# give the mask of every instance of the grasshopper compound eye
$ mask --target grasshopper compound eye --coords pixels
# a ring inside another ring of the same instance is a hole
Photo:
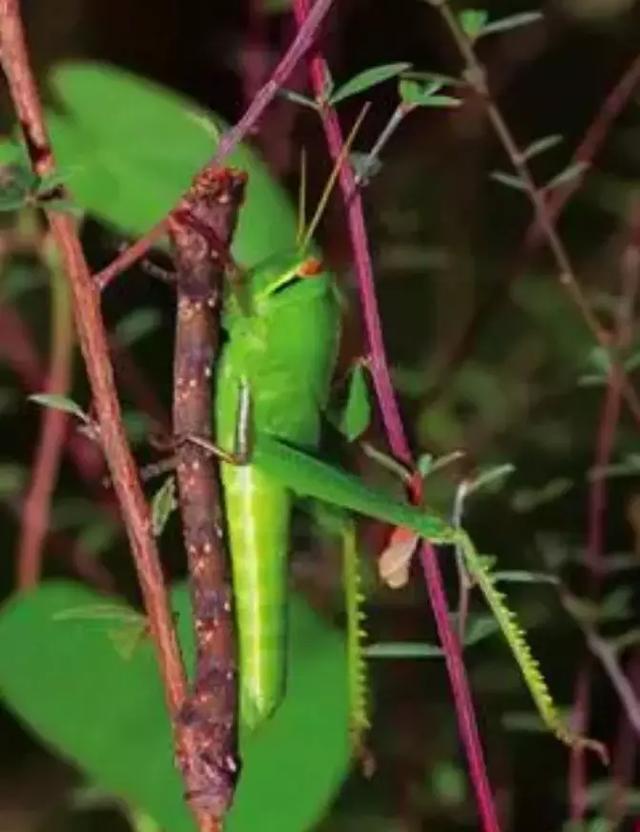
[[[323,270],[323,264],[318,258],[310,257],[302,263],[298,271],[298,275],[303,278],[318,276]]]

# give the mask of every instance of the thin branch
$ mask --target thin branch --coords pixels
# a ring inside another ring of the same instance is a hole
[[[633,311],[640,286],[640,218],[638,206],[631,206],[628,234],[628,240],[621,257],[621,289],[616,312],[613,348],[620,360],[634,340]],[[593,478],[589,491],[587,544],[585,555],[585,564],[590,574],[590,590],[593,597],[597,599],[604,570],[604,542],[608,493],[608,481],[605,475]],[[597,434],[594,466],[595,470],[604,470],[609,465],[614,445],[621,412],[623,377],[618,364],[611,367],[602,406]],[[571,753],[570,770],[570,793],[571,815],[573,820],[581,820],[586,809],[587,772],[583,750],[575,749]],[[592,663],[588,661],[580,672],[576,681],[574,701],[574,717],[582,723],[581,728],[587,730],[590,715]]]
[[[69,415],[55,408],[45,408],[42,412],[40,437],[37,445],[31,482],[24,503],[17,557],[17,587],[23,590],[29,589],[38,582],[42,570],[43,548],[50,522],[51,500],[57,479],[69,420]],[[68,288],[57,264],[53,262],[50,274],[51,324],[49,378],[45,389],[47,393],[65,395],[69,392],[72,374],[74,332]]]
[[[546,198],[542,191],[537,188],[525,156],[518,146],[500,110],[492,97],[488,87],[485,70],[475,53],[472,42],[461,28],[454,13],[446,1],[429,0],[436,6],[447,26],[466,66],[465,80],[484,103],[489,120],[515,171],[533,208],[535,221],[555,261],[559,282],[579,312],[586,326],[599,345],[609,353],[611,349],[610,333],[604,329],[591,307],[579,283],[567,252],[554,226],[554,218],[549,212]],[[636,421],[640,426],[640,398],[622,369],[622,387],[625,400]]]
[[[334,0],[316,0],[310,13],[298,30],[289,47],[273,71],[271,76],[258,92],[239,121],[222,135],[213,158],[202,168],[202,172],[212,166],[220,166],[237,145],[251,132],[255,129],[264,112],[287,80],[300,59],[310,48]],[[167,220],[165,219],[155,225],[150,231],[122,253],[108,266],[95,275],[96,284],[101,291],[118,275],[146,253],[153,243],[166,232]]]
[[[576,176],[566,183],[554,189],[547,200],[547,212],[554,225],[570,200],[582,184],[594,159],[598,154],[614,123],[628,103],[631,96],[640,82],[640,55],[631,64],[605,99],[586,131],[571,160],[569,167],[583,166]],[[519,255],[496,286],[486,291],[471,319],[453,347],[428,397],[428,402],[433,402],[443,388],[453,369],[462,362],[500,300],[508,295],[509,289],[523,274],[528,260],[546,240],[535,215],[525,234]]]
[[[329,76],[328,65],[319,50],[309,58],[310,79],[318,103],[330,155],[334,161],[340,160],[339,177],[343,199],[347,215],[352,249],[355,263],[369,353],[369,363],[379,406],[390,447],[397,458],[413,468],[412,457],[399,410],[389,371],[376,295],[372,264],[361,197],[357,187],[353,170],[348,160],[342,157],[344,141],[336,110],[327,104],[324,96]],[[459,642],[452,628],[443,584],[434,548],[425,541],[421,550],[421,560],[438,631],[445,653],[447,668],[453,691],[459,727],[467,755],[479,810],[485,832],[499,832],[499,824],[488,780],[482,747],[477,728],[475,715]],[[308,0],[294,0],[294,10],[298,26],[303,28],[311,13]],[[418,501],[421,497],[420,488],[415,487],[411,496]]]
[[[83,254],[74,220],[67,215],[47,210],[47,219],[70,285],[77,332],[93,395],[100,433],[100,439],[121,508],[138,575],[169,712],[174,720],[185,699],[186,681],[158,552],[152,533],[149,511],[140,483],[137,469],[126,438],[109,358],[107,339],[100,309],[100,297]],[[18,0],[0,0],[0,57],[34,171],[40,178],[55,171],[55,162],[48,137],[41,104],[29,62]],[[211,828],[207,823],[201,823],[200,829]]]

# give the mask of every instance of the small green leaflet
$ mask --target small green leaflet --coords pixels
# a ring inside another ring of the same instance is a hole
[[[475,41],[482,33],[488,18],[488,11],[481,9],[465,9],[459,13],[458,20],[461,27],[467,36],[471,41]]]
[[[372,67],[356,75],[336,89],[330,97],[328,103],[333,106],[340,101],[365,91],[370,88],[394,77],[411,68],[411,63],[399,62]]]
[[[85,423],[91,423],[88,415],[82,410],[78,404],[71,399],[65,396],[57,394],[35,394],[29,396],[28,399],[42,406],[63,411],[72,414]]]
[[[371,415],[371,404],[363,364],[358,362],[352,370],[349,387],[347,402],[340,421],[340,430],[351,443],[365,432],[370,423]]]
[[[521,154],[523,159],[527,161],[549,150],[563,142],[563,136],[558,134],[552,134],[533,141],[528,147],[523,150]]]
[[[445,82],[440,80],[435,80],[421,81],[413,79],[408,79],[402,78],[399,83],[398,89],[401,100],[407,105],[425,107],[435,107],[450,108],[460,106],[461,101],[454,97],[437,93],[443,88]]]
[[[507,31],[537,22],[543,18],[543,14],[537,11],[529,12],[517,13],[484,25],[479,36],[483,36]]]
[[[175,476],[171,475],[164,482],[154,495],[151,502],[152,529],[155,537],[159,537],[162,533],[170,516],[177,507]]]

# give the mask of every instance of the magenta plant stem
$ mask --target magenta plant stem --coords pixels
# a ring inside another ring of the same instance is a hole
[[[352,167],[346,158],[339,165],[339,179],[346,212],[361,301],[369,355],[371,373],[386,433],[393,454],[406,464],[413,465],[412,458],[390,376],[377,301],[372,265],[361,197],[358,191]],[[468,758],[471,777],[484,832],[499,832],[500,828],[489,782],[469,687],[458,640],[451,626],[446,596],[434,548],[425,541],[421,550],[421,560],[438,632],[444,651],[455,703],[459,728]],[[335,109],[326,102],[324,94],[329,76],[326,62],[317,46],[315,52],[308,58],[311,83],[317,100],[330,154],[334,162],[340,158],[344,144],[341,128]],[[294,0],[295,15],[300,32],[312,13],[308,0]]]

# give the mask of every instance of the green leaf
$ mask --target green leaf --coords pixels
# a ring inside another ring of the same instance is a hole
[[[90,420],[88,415],[82,410],[78,404],[71,399],[65,396],[57,394],[36,394],[28,396],[28,399],[39,405],[63,411],[76,416],[76,417],[87,424]]]
[[[51,582],[26,595],[16,596],[0,610],[0,693],[6,705],[49,745],[80,767],[91,782],[149,814],[166,832],[195,832],[193,820],[185,806],[179,777],[174,766],[170,731],[152,645],[144,638],[126,661],[112,645],[113,623],[108,620],[54,620],[62,612],[103,603],[100,596],[76,584]],[[252,832],[272,829],[281,832],[301,832],[316,826],[347,771],[350,753],[348,741],[348,701],[344,639],[317,616],[298,596],[292,596],[290,604],[289,678],[286,698],[271,720],[243,744],[243,769],[234,807],[224,828],[230,832]],[[173,607],[177,617],[182,647],[188,666],[193,662],[192,624],[187,589],[181,585],[173,594]],[[122,603],[123,614],[134,612]]]
[[[480,473],[467,487],[466,494],[469,495],[482,489],[487,489],[496,490],[504,485],[504,479],[515,471],[515,465],[508,463],[489,467]]]
[[[330,98],[328,103],[334,105],[338,102],[367,90],[376,85],[395,77],[410,68],[412,64],[405,62],[398,62],[372,67],[359,73],[346,82],[335,89]]]
[[[517,13],[485,25],[480,34],[481,37],[492,34],[509,31],[513,29],[534,23],[542,19],[543,15],[540,11]]]
[[[489,174],[491,179],[507,187],[521,191],[526,191],[528,186],[521,180],[519,176],[500,171],[494,171]]]
[[[488,18],[488,11],[480,9],[467,9],[460,12],[458,16],[458,20],[459,24],[469,39],[473,42],[480,35]]]
[[[80,62],[58,65],[49,76],[49,81],[65,112],[49,112],[47,118],[61,171],[73,169],[73,194],[77,205],[127,236],[139,236],[165,216],[188,186],[197,170],[212,157],[217,143],[211,128],[212,122],[225,130],[223,121],[190,100],[146,79],[106,64]],[[256,154],[243,145],[228,157],[229,163],[248,172],[248,187],[233,245],[234,257],[246,267],[251,267],[277,250],[288,250],[296,245],[297,218],[285,192]],[[276,223],[264,223],[265,216],[278,218]],[[142,142],[141,137],[152,137],[158,140]]]
[[[492,615],[479,615],[472,618],[467,625],[464,637],[464,643],[465,647],[470,647],[495,634],[500,632],[500,626]]]
[[[501,582],[506,583],[526,583],[543,584],[560,585],[559,577],[551,574],[534,572],[523,570],[499,570],[492,573],[492,577],[495,583]]]
[[[441,647],[428,643],[406,642],[386,642],[369,645],[363,648],[364,654],[369,658],[400,659],[431,658],[440,658],[444,655]]]
[[[351,374],[347,402],[340,421],[340,430],[351,443],[365,432],[371,421],[371,404],[364,366],[358,362],[354,367]]]
[[[426,107],[440,107],[447,108],[456,107],[462,104],[460,100],[451,96],[436,94],[444,86],[445,82],[437,79],[433,80],[423,81],[402,78],[399,83],[398,89],[401,100],[408,105]]]
[[[178,506],[176,495],[176,486],[175,477],[172,475],[167,477],[161,487],[157,490],[152,499],[151,504],[152,528],[154,536],[159,537],[162,533],[171,514],[175,511]]]
[[[532,142],[527,148],[522,151],[522,158],[527,161],[551,149],[564,141],[563,136],[559,134],[553,134],[539,139]]]
[[[124,347],[130,347],[136,342],[158,329],[161,323],[162,318],[158,310],[153,308],[137,308],[125,316],[114,328],[114,334],[119,344]]]

